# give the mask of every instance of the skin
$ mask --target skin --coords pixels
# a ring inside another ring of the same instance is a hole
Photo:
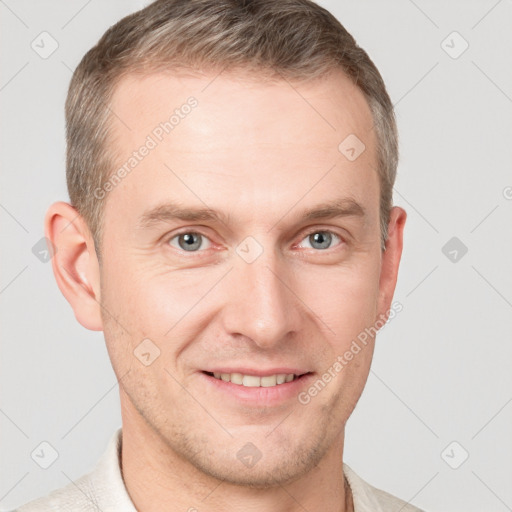
[[[199,104],[105,199],[102,265],[98,264],[91,235],[84,221],[70,205],[61,201],[50,206],[45,221],[46,235],[58,247],[52,262],[57,282],[80,323],[88,329],[104,331],[110,358],[119,382],[123,427],[122,466],[126,487],[137,509],[146,512],[159,510],[270,511],[318,510],[337,511],[350,509],[350,497],[343,485],[342,465],[345,424],[361,394],[369,372],[374,346],[373,339],[305,406],[294,397],[271,406],[245,404],[206,383],[201,369],[225,366],[264,368],[289,366],[308,369],[317,379],[349,348],[353,339],[390,310],[401,254],[406,211],[396,206],[392,209],[385,252],[380,249],[379,182],[376,170],[376,141],[369,108],[361,92],[340,71],[310,83],[267,82],[225,72],[215,78],[215,74],[173,76],[161,73],[123,79],[113,97],[113,143],[121,166],[155,128],[192,95]],[[139,226],[142,213],[169,200],[190,207],[207,207],[224,212],[227,222],[166,220],[144,229]],[[300,222],[301,211],[338,198],[350,198],[364,208],[364,215],[348,215],[338,218]],[[367,149],[352,163],[337,148],[348,134],[356,134]],[[133,355],[135,348],[148,337],[161,353],[148,367]],[[235,251],[248,236],[257,240],[264,252],[250,264]],[[177,232],[204,234],[202,246],[193,253],[180,248]],[[250,441],[263,456],[253,467],[247,467],[236,457],[239,450]],[[308,234],[332,232],[331,246],[321,249]]]

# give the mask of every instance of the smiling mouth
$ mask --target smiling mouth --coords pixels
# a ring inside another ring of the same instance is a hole
[[[312,373],[308,372],[300,375],[294,374],[278,374],[263,376],[248,375],[239,373],[229,373],[211,372],[203,371],[204,374],[219,380],[246,387],[273,387],[283,385],[287,383],[292,382]]]

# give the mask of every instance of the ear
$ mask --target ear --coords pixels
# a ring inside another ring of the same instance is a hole
[[[403,246],[403,233],[407,215],[404,209],[396,206],[391,209],[390,218],[388,225],[388,238],[385,245],[385,249],[382,253],[381,264],[381,269],[379,285],[379,290],[378,315],[384,315],[387,319],[387,314],[390,309],[392,299],[394,294]]]
[[[52,267],[59,288],[73,309],[76,318],[81,325],[91,330],[103,330],[101,315],[100,278],[99,265],[95,250],[93,238],[84,220],[70,204],[63,202],[56,202],[50,206],[46,214],[44,223],[45,235],[53,245]]]

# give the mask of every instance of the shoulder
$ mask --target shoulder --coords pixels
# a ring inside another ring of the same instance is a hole
[[[397,497],[385,491],[372,486],[356,474],[348,465],[344,463],[342,468],[347,479],[352,492],[354,504],[355,512],[424,512],[424,511]]]
[[[374,487],[368,484],[372,490],[377,500],[384,511],[395,512],[424,512],[424,511],[397,497],[388,493],[388,492],[382,490]]]
[[[29,502],[17,508],[15,512],[43,512],[52,511],[65,512],[70,511],[77,512],[97,510],[104,512],[111,512],[115,510],[120,510],[131,512],[135,510],[124,485],[120,464],[120,456],[122,437],[122,430],[120,427],[111,437],[106,449],[93,470],[63,487],[55,490],[45,496]]]
[[[82,511],[95,509],[96,501],[96,494],[91,473],[83,476],[74,482],[70,483],[64,487],[55,490],[46,496],[31,501],[16,509],[16,512],[24,512],[63,511],[74,511],[78,512]]]

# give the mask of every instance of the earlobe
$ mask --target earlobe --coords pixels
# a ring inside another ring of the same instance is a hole
[[[386,242],[386,248],[382,254],[381,269],[379,287],[379,294],[378,315],[386,315],[390,309],[393,296],[395,290],[399,267],[403,246],[403,233],[407,215],[403,208],[396,206],[390,211],[390,219],[388,225],[388,238]]]
[[[55,247],[52,263],[53,271],[60,290],[70,304],[79,323],[90,330],[103,330],[101,315],[100,296],[100,279],[99,266],[94,246],[93,238],[84,220],[72,206],[65,202],[56,202],[50,206],[46,214],[44,223],[45,235]]]

